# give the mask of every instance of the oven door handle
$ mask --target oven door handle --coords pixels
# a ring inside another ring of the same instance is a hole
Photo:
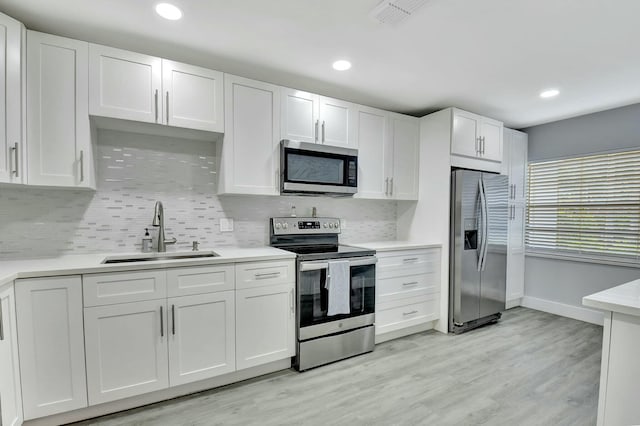
[[[300,272],[304,272],[316,270],[328,269],[328,261],[309,261],[307,262],[300,262]],[[377,262],[377,258],[374,256],[370,256],[366,257],[361,257],[349,259],[350,263],[350,267],[358,266],[375,265]]]

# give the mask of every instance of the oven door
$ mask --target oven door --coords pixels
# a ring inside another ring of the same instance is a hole
[[[375,264],[378,260],[373,256],[344,259],[350,261],[350,314],[328,315],[328,292],[326,288],[328,261],[303,261],[298,264],[298,339],[305,340],[374,324],[375,300]]]

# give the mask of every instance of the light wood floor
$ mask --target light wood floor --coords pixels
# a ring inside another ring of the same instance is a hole
[[[287,371],[218,389],[84,422],[77,425],[255,425],[478,425],[595,425],[601,352],[602,327],[523,308],[507,311],[499,323],[456,336],[427,332],[378,345],[374,352],[302,373]]]

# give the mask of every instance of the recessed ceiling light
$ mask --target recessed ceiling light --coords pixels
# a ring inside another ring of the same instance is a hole
[[[179,8],[174,5],[167,3],[158,3],[155,8],[156,12],[162,17],[169,20],[178,20],[182,18],[182,12]]]
[[[557,96],[559,94],[559,90],[555,89],[550,89],[543,91],[540,93],[540,97],[543,98],[549,98]]]
[[[345,60],[337,60],[339,61],[335,61],[332,65],[335,70],[342,71],[350,69],[352,65],[349,61]]]

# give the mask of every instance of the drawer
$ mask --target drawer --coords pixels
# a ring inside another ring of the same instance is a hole
[[[236,285],[236,289],[251,288],[284,283],[290,283],[295,282],[295,262],[292,260],[290,261],[254,262],[236,264],[235,269]]]
[[[172,268],[167,270],[167,291],[169,297],[208,293],[231,290],[235,289],[235,271],[233,263],[228,265],[192,267],[184,268]]]
[[[425,323],[431,321],[439,319],[440,293],[435,293],[430,295],[415,297],[401,301],[376,305],[376,335],[382,334]]]
[[[435,293],[440,291],[440,275],[435,273],[411,275],[407,276],[377,279],[376,284],[376,302],[381,303],[390,301]]]
[[[157,299],[163,298],[167,298],[166,270],[159,270],[124,272],[112,273],[90,274],[83,275],[83,295],[85,307],[115,304]]]
[[[440,253],[440,249],[424,249],[422,250],[412,250],[392,252],[387,254],[382,255],[378,254],[377,275],[380,278],[386,278],[396,276],[400,276],[413,275],[432,272],[439,271],[441,259]]]

